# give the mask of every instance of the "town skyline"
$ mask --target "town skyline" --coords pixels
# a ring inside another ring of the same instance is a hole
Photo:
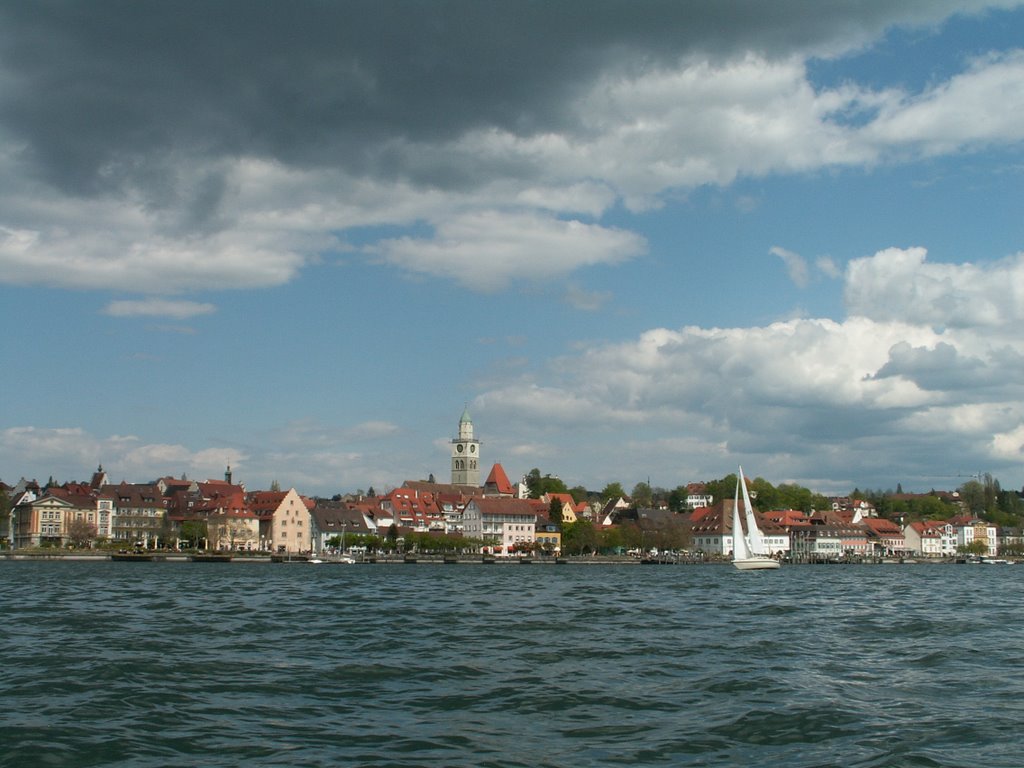
[[[101,463],[118,477],[216,477],[229,465],[258,488],[277,480],[318,495],[447,474],[448,452],[464,404],[475,418],[485,467],[498,460],[515,477],[535,467],[586,488],[723,476],[736,467],[832,496],[865,487],[925,491],[989,473],[1008,487],[1024,487],[1024,288],[1024,220],[1020,208],[1024,153],[1024,5],[1017,0],[901,0],[880,4],[779,2],[655,3],[299,3],[285,15],[271,4],[183,2],[172,4],[0,3],[0,298],[7,313],[0,353],[7,365],[0,407],[0,477],[68,477]]]

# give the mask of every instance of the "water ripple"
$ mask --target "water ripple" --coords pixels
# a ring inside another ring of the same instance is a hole
[[[742,574],[725,567],[631,568],[595,565],[575,567],[325,567],[246,565],[0,562],[0,641],[8,652],[0,671],[0,766],[285,766],[508,766],[732,765],[902,767],[971,765],[1018,766],[1015,734],[1024,709],[1024,672],[1015,663],[1021,640],[1015,597],[1024,569],[923,566],[794,567],[767,574]]]

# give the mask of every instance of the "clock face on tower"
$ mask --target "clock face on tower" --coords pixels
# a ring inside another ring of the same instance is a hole
[[[476,446],[475,445],[471,445],[470,447],[470,451],[471,453],[475,453]]]
[[[457,446],[457,450],[459,453],[463,452],[464,448],[465,447],[461,444],[458,444]]]

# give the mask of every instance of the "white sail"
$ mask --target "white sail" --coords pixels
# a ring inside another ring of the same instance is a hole
[[[766,549],[763,538],[756,522],[741,467],[734,497],[733,514],[733,566],[739,570],[758,570],[779,569],[780,562],[772,558],[765,552],[751,551],[753,540],[762,550]],[[746,517],[748,526],[748,536],[744,536],[739,504],[739,497],[742,485]]]
[[[751,554],[755,556],[766,556],[770,554],[763,535],[760,530],[754,514],[743,472],[740,466],[739,471],[739,484],[742,489],[745,519],[747,526],[747,537]]]
[[[739,500],[739,483],[738,481],[734,501],[732,521],[733,537],[733,561],[747,560],[751,557],[751,553],[744,535],[740,513]]]

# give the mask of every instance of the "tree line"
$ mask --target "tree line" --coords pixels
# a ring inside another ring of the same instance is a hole
[[[900,485],[894,490],[875,490],[854,488],[849,497],[869,502],[881,517],[905,523],[921,520],[944,520],[959,514],[968,514],[1003,527],[1020,527],[1024,521],[1024,499],[1021,492],[1003,489],[998,479],[987,472],[956,487],[956,495],[933,490],[925,494],[904,494]],[[534,468],[525,476],[530,498],[539,498],[546,493],[568,493],[576,501],[606,501],[620,497],[628,498],[633,506],[644,508],[663,506],[677,512],[686,512],[687,486],[683,484],[669,490],[639,481],[628,494],[620,482],[611,482],[595,493],[580,485],[569,488],[557,477]],[[761,477],[746,480],[758,510],[794,509],[805,513],[830,509],[831,505],[827,497],[797,484],[773,484]],[[712,495],[716,502],[734,495],[738,474],[732,473],[720,479],[703,482],[706,493]]]

